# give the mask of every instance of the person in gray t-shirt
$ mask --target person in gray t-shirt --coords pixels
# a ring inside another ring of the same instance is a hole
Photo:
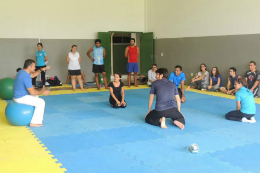
[[[156,75],[157,65],[155,64],[153,64],[152,69],[151,68],[148,72],[148,80],[147,85],[151,86],[154,81],[156,81]]]
[[[194,78],[193,77],[191,82],[190,85],[185,89],[188,90],[192,87],[193,88],[195,88],[195,83],[197,86],[196,88],[200,90],[202,89],[206,89],[209,85],[209,73],[206,68],[206,66],[203,62],[200,66],[200,72],[198,72],[198,73]]]
[[[149,105],[148,112],[145,118],[146,123],[157,126],[161,126],[161,128],[168,128],[165,124],[165,118],[171,118],[174,122],[175,125],[181,129],[184,129],[185,121],[184,117],[180,112],[180,104],[181,106],[179,94],[175,84],[174,83],[167,80],[168,74],[168,70],[164,68],[161,68],[156,71],[156,80],[152,85],[150,92]],[[152,106],[154,98],[155,94],[156,96],[156,102],[155,109],[151,111]]]

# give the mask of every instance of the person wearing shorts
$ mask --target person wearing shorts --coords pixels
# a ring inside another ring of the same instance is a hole
[[[104,63],[104,59],[106,55],[106,51],[105,50],[101,45],[101,41],[100,39],[96,39],[95,42],[95,46],[90,48],[87,53],[88,57],[90,58],[93,63],[93,67],[92,72],[95,73],[95,79],[98,91],[99,89],[100,91],[99,80],[99,73],[101,73],[102,74],[106,90],[107,88],[108,90],[107,83],[106,71]],[[93,58],[90,54],[92,51],[94,55],[94,57]]]
[[[165,123],[166,118],[170,118],[172,119],[174,124],[181,129],[184,129],[185,123],[185,118],[180,112],[181,103],[178,91],[176,85],[172,82],[171,82],[167,79],[168,75],[168,70],[164,68],[161,68],[156,71],[156,80],[153,84],[150,91],[149,103],[148,108],[148,112],[145,118],[146,123],[157,126],[161,126],[161,128],[166,129],[167,127]],[[154,97],[156,94],[156,102],[155,109],[151,111],[151,110],[153,103]]]
[[[138,87],[137,82],[137,72],[139,72],[138,61],[139,53],[139,49],[136,45],[135,47],[135,39],[133,38],[131,38],[130,42],[130,46],[126,47],[125,52],[125,57],[128,58],[127,68],[126,69],[128,73],[128,86],[130,89],[131,81],[131,73],[134,72],[134,86],[137,87]]]
[[[71,82],[73,90],[74,91],[76,91],[76,77],[78,81],[80,86],[81,90],[85,90],[83,86],[83,82],[82,79],[80,66],[81,58],[80,54],[77,51],[77,45],[72,45],[71,50],[72,51],[68,53],[66,61],[67,61],[68,65],[68,70],[71,77]]]
[[[42,43],[38,43],[37,46],[38,50],[35,55],[36,59],[35,62],[36,60],[36,67],[35,71],[42,69],[40,68],[45,68],[46,66],[46,62],[47,64],[48,58],[47,54],[43,49],[43,45]],[[43,89],[45,86],[45,82],[46,78],[45,77],[46,71],[41,71],[41,80],[43,83]],[[32,83],[34,86],[34,87],[36,86],[36,82],[37,76],[32,79]]]

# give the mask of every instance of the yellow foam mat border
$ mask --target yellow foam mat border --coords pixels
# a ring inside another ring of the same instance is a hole
[[[78,89],[75,91],[71,90],[73,89],[69,90],[62,90],[52,91],[51,90],[50,95],[55,95],[68,94],[83,93],[96,92],[100,92],[109,91],[108,89],[102,88],[100,89],[102,90],[97,90],[97,88],[88,88],[90,89],[86,89],[85,91],[80,90],[82,89]],[[131,86],[129,89],[126,85],[124,88],[125,90],[140,89],[151,88],[147,85],[139,85],[139,87],[137,87]]]
[[[13,126],[8,123],[5,117],[5,108],[7,105],[6,101],[0,99],[0,166],[0,172],[7,173],[62,173],[68,170],[61,168],[62,165],[59,163],[57,159],[53,158],[54,156],[50,154],[50,152],[36,137],[31,130],[27,127],[23,126],[24,127]],[[50,95],[70,94],[77,93],[99,92],[108,91],[107,89],[102,88],[100,91],[95,88],[91,88],[84,91],[77,89],[76,91],[68,90],[52,91]],[[141,85],[138,87],[130,87],[132,88],[125,87],[126,90],[150,88],[146,85]],[[67,85],[62,87],[69,87]]]
[[[3,173],[63,173],[67,169],[59,167],[62,166],[60,163],[56,163],[57,159],[52,158],[53,156],[44,147],[32,133],[29,128],[24,126],[20,127],[10,125],[7,121],[5,117],[5,108],[7,104],[4,100],[0,100],[0,172]]]
[[[198,93],[203,94],[205,94],[213,96],[221,97],[231,99],[235,99],[235,96],[233,95],[228,95],[221,92],[215,92],[203,91],[195,89],[192,89],[192,87],[189,91]],[[260,98],[255,98],[255,103],[260,104]],[[186,85],[185,89],[187,87]]]
[[[31,131],[28,127],[23,127],[11,126],[7,121],[5,117],[5,108],[7,104],[4,100],[0,100],[0,166],[0,172],[9,173],[61,173],[67,170],[59,166],[62,166],[58,161],[58,160],[54,158],[47,149],[36,137]],[[78,89],[76,91],[68,90],[52,91],[50,95],[70,94],[77,93],[100,92],[109,91],[105,89],[97,90],[96,88],[92,88],[85,91]],[[219,92],[210,92],[202,91],[194,89],[190,89],[190,91],[202,94],[206,94],[214,96],[227,98],[231,99],[235,99],[235,96],[227,95],[223,93]],[[135,87],[131,86],[131,88],[125,87],[125,90],[138,89],[144,89],[150,87],[146,85],[140,85],[139,87]],[[260,104],[260,98],[256,98],[256,103]]]

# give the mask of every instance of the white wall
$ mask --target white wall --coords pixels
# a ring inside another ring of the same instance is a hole
[[[147,18],[147,32],[154,32],[154,38],[169,38],[192,37],[209,36],[230,35],[253,34],[260,33],[260,1],[258,0],[159,0],[147,0],[146,2]]]
[[[118,31],[144,31],[144,0],[86,0],[10,0],[6,1],[1,1],[0,10],[0,21],[1,25],[0,30],[0,38],[31,38],[54,39],[95,39],[97,36],[97,32]]]

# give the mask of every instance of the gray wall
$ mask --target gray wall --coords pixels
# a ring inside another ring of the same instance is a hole
[[[47,71],[47,75],[52,76],[58,76],[62,82],[65,82],[66,80],[68,70],[66,60],[67,53],[69,52],[72,45],[75,44],[78,46],[78,51],[82,57],[81,68],[84,73],[85,73],[87,81],[94,81],[94,76],[92,72],[92,63],[88,57],[87,57],[86,53],[90,47],[94,46],[94,39],[42,39],[41,42],[43,43],[44,49],[49,57],[49,61],[48,65],[50,65],[51,69]],[[21,67],[22,69],[23,64],[26,59],[35,59],[35,52],[37,51],[37,47],[38,39],[0,39],[0,79],[6,77],[11,77],[15,76],[17,67]]]
[[[174,70],[175,65],[181,65],[186,75],[186,84],[189,84],[191,79],[191,73],[196,74],[199,70],[200,64],[204,62],[207,66],[207,68],[210,72],[212,67],[217,66],[223,78],[224,85],[228,84],[227,83],[227,79],[230,67],[234,66],[237,70],[237,74],[243,76],[248,69],[249,62],[252,60],[256,62],[259,67],[258,69],[260,70],[260,37],[259,33],[254,35],[246,35],[224,36],[201,37],[187,38],[177,38],[159,39],[155,39],[155,63],[157,63],[158,67],[163,67],[167,68],[170,72]],[[163,53],[163,56],[160,54]]]

